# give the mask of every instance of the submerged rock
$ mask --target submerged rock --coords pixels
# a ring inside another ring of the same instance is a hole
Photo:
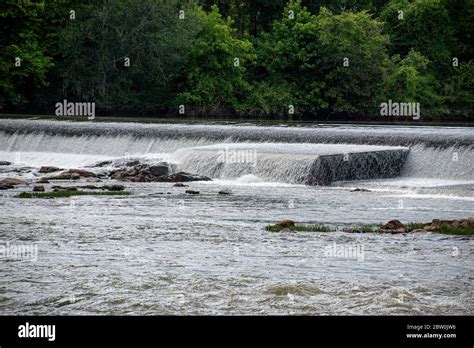
[[[217,193],[223,195],[230,195],[231,193],[231,191],[229,190],[221,190]]]
[[[188,194],[198,194],[201,192],[197,191],[191,190],[186,190],[185,193]]]
[[[7,178],[0,180],[0,185],[11,185],[15,186],[16,185],[20,185],[27,184],[27,182],[23,180],[19,179],[11,178]]]
[[[176,183],[172,186],[177,187],[188,187],[188,185],[183,184],[185,183],[178,182]]]
[[[39,168],[39,173],[49,173],[58,171],[62,170],[60,168],[53,166],[43,166]]]
[[[88,184],[90,185],[87,185],[77,186],[77,188],[87,189],[90,190],[95,190],[100,189],[102,188],[95,186],[97,185]]]
[[[33,188],[33,192],[43,192],[45,191],[45,187],[41,185],[35,185]]]
[[[3,190],[10,189],[14,188],[14,186],[9,184],[0,184],[0,190]]]
[[[178,173],[165,176],[161,176],[157,178],[158,183],[159,182],[182,182],[201,181],[212,181],[212,179],[208,177],[200,175],[187,173],[185,172],[178,172]]]
[[[0,166],[7,166],[13,164],[11,162],[5,161],[0,161]]]
[[[53,186],[52,188],[54,192],[67,191],[78,191],[78,188],[76,187],[69,187],[57,186]]]
[[[101,188],[104,189],[105,189],[109,191],[122,191],[126,188],[125,187],[124,185],[113,184],[115,185],[106,185]]]
[[[353,189],[349,192],[371,192],[371,190],[363,188],[356,188],[354,189]]]

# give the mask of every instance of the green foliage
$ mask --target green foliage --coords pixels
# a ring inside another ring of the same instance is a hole
[[[213,6],[211,12],[207,13],[199,9],[195,11],[200,27],[195,42],[191,45],[186,53],[186,62],[185,66],[186,80],[180,87],[183,91],[177,95],[177,103],[190,106],[200,113],[215,113],[223,109],[230,111],[238,106],[239,102],[248,91],[250,87],[245,77],[247,67],[255,58],[252,44],[248,41],[237,37],[230,18],[224,20],[218,10],[217,6]]]
[[[442,225],[434,230],[434,232],[445,234],[456,235],[474,235],[474,227],[455,227],[444,225]]]
[[[290,1],[284,10],[281,18],[273,23],[273,27],[271,32],[264,34],[255,42],[258,60],[256,66],[257,80],[271,81],[272,86],[285,86],[288,96],[283,100],[289,103],[285,105],[274,105],[268,110],[272,112],[276,109],[285,108],[288,112],[288,104],[294,105],[297,115],[304,110],[311,112],[315,112],[327,106],[322,97],[322,90],[325,86],[318,73],[318,65],[319,51],[318,24],[313,16],[306,8],[301,6],[301,1]],[[258,86],[253,90],[258,93]],[[294,18],[290,18],[290,14],[294,15]],[[267,110],[261,109],[262,113]]]
[[[264,81],[256,81],[251,87],[251,89],[244,103],[240,106],[239,110],[244,114],[251,116],[265,117],[269,115],[282,117],[282,116],[287,115],[289,106],[292,105],[292,99],[290,95],[288,86],[280,80],[275,83]]]
[[[53,65],[52,61],[41,42],[41,39],[35,29],[44,11],[44,1],[37,2],[31,1],[21,1],[7,0],[0,3],[0,20],[2,23],[0,34],[0,104],[21,105],[27,103],[33,88],[40,88],[47,85],[46,74]],[[16,58],[20,59],[20,66],[16,66]]]
[[[282,10],[286,4],[287,0],[204,0],[200,2],[206,11],[210,11],[213,5],[218,6],[220,12],[224,18],[231,17],[234,19],[233,23],[233,27],[236,28],[240,36],[251,35],[256,36],[261,32],[269,30],[273,20],[280,16]]]
[[[388,58],[386,47],[388,43],[388,37],[382,34],[382,23],[374,19],[366,12],[353,13],[349,12],[344,12],[339,15],[334,15],[329,11],[323,8],[317,18],[319,26],[319,38],[321,46],[320,52],[321,58],[318,71],[323,74],[322,78],[330,88],[325,89],[324,98],[329,104],[329,108],[334,112],[374,112],[381,98],[380,92],[387,68]],[[345,58],[349,66],[343,66]]]
[[[391,40],[390,49],[391,54],[400,54],[404,56],[408,54],[410,50],[414,49],[429,59],[433,64],[432,68],[438,73],[445,73],[451,63],[451,52],[454,42],[453,29],[448,12],[442,0],[392,0],[381,13],[381,19],[386,22],[386,31],[390,36]],[[402,11],[401,15],[398,11]],[[402,14],[403,18],[399,18]]]
[[[367,12],[355,13],[346,12],[336,15],[323,7],[319,16],[312,15],[299,1],[291,1],[285,9],[282,18],[274,23],[272,31],[257,40],[258,70],[263,71],[262,78],[266,81],[270,79],[274,84],[287,86],[289,96],[297,111],[318,112],[324,110],[335,112],[365,112],[374,110],[379,100],[379,94],[388,60],[386,49],[388,38],[381,33],[382,24],[371,18]],[[294,13],[295,19],[290,17],[288,13]],[[344,67],[345,62],[349,65]]]
[[[192,2],[181,8],[179,0],[160,2],[152,0],[137,1],[133,0],[123,0],[117,1],[103,0],[99,6],[95,4],[84,6],[77,14],[77,19],[70,22],[61,34],[62,40],[61,50],[64,54],[64,60],[61,69],[65,88],[77,99],[97,102],[100,107],[120,108],[125,107],[134,109],[163,108],[172,96],[172,83],[178,75],[184,61],[182,52],[190,45],[197,29],[197,22],[191,14],[196,10]],[[183,7],[186,11],[188,20],[180,20],[178,14]],[[130,59],[130,66],[126,66],[126,58]]]
[[[96,102],[98,113],[163,114],[177,114],[178,105],[184,104],[188,115],[220,116],[288,117],[291,104],[296,116],[327,117],[335,113],[354,116],[378,114],[378,104],[389,99],[400,102],[420,102],[423,115],[471,119],[474,106],[473,82],[474,76],[474,52],[472,41],[474,34],[474,2],[470,0],[157,0],[5,0],[0,3],[0,107],[11,112],[32,112],[53,113],[55,102],[62,100]],[[21,58],[21,67],[15,67],[15,57]],[[179,10],[185,10],[185,19],[179,19]],[[70,19],[70,10],[75,10],[76,19]],[[458,58],[459,66],[453,66],[453,58]],[[130,67],[125,66],[125,58],[130,58]]]
[[[459,67],[452,67],[453,71],[451,77],[444,83],[446,105],[447,109],[446,113],[465,115],[465,117],[469,117],[474,109],[474,60],[470,60],[469,62],[460,64]]]
[[[428,71],[429,60],[418,52],[411,50],[404,59],[400,59],[400,55],[395,55],[392,59],[393,66],[391,72],[386,80],[387,95],[388,99],[400,102],[419,102],[422,108],[429,107],[438,106],[442,99],[435,93],[435,86],[436,82],[434,76]]]

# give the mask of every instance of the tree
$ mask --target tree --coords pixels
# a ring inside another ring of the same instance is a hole
[[[324,98],[333,112],[365,113],[373,112],[376,108],[380,101],[382,88],[388,63],[387,47],[388,43],[388,37],[382,34],[382,23],[372,17],[366,12],[344,12],[338,15],[333,14],[323,7],[317,19],[319,31],[320,54],[319,72],[323,77],[327,87],[324,91]]]
[[[206,11],[210,11],[213,5],[217,5],[223,18],[232,17],[233,19],[233,25],[241,38],[247,35],[256,36],[260,35],[264,31],[269,31],[272,21],[278,17],[285,6],[287,0],[201,0],[200,2]]]
[[[258,80],[270,81],[274,85],[287,85],[291,101],[298,113],[339,112],[363,112],[374,111],[378,101],[388,59],[386,47],[388,40],[382,33],[382,24],[365,12],[355,13],[346,12],[336,15],[323,7],[318,16],[312,14],[298,1],[291,1],[285,9],[282,18],[274,23],[272,31],[258,39],[257,50],[259,57],[256,73],[260,75]]]
[[[454,44],[453,27],[447,10],[442,0],[391,0],[381,14],[381,19],[386,22],[385,31],[391,37],[391,42],[389,48],[391,54],[399,54],[403,56],[407,55],[412,48],[429,59],[432,64],[429,68],[434,70],[439,77],[445,75],[448,71],[451,61],[451,52]]]
[[[196,15],[199,21],[200,28],[195,41],[188,49],[186,53],[186,63],[184,67],[186,74],[185,79],[179,87],[181,91],[177,98],[177,104],[183,104],[194,109],[197,113],[217,113],[224,110],[231,111],[239,107],[239,102],[249,90],[249,85],[245,78],[247,67],[255,57],[252,44],[246,40],[237,38],[236,30],[232,28],[233,21],[229,18],[224,20],[218,10],[217,6],[213,6],[211,12],[207,13],[200,9],[196,9]]]
[[[255,42],[258,59],[255,69],[256,81],[267,81],[270,85],[270,90],[277,91],[284,85],[287,92],[284,98],[279,99],[287,105],[280,105],[273,103],[260,104],[254,105],[272,113],[283,111],[288,114],[289,104],[294,107],[295,114],[300,115],[305,111],[310,112],[316,112],[328,106],[322,98],[322,90],[325,86],[318,71],[318,64],[321,58],[319,54],[320,48],[318,33],[318,25],[316,19],[306,8],[301,5],[301,1],[291,1],[285,8],[280,19],[273,23],[271,32],[264,34]],[[258,94],[259,88],[258,83],[254,89]]]
[[[428,70],[429,60],[418,52],[412,49],[405,58],[401,59],[399,55],[395,55],[392,59],[393,66],[391,72],[386,80],[387,98],[397,102],[418,102],[424,110],[428,110],[433,114],[435,107],[439,106],[442,101],[441,97],[436,94],[436,81],[434,77]]]
[[[173,83],[180,74],[184,60],[182,52],[193,42],[198,26],[194,14],[196,7],[194,2],[174,0],[159,2],[152,0],[144,0],[139,2],[132,0],[103,0],[97,4],[85,5],[76,15],[76,20],[72,19],[61,35],[62,50],[64,57],[61,72],[64,82],[64,88],[70,97],[82,100],[96,101],[100,107],[119,109],[138,110],[158,109],[167,107],[172,99]],[[182,9],[184,17],[179,14]]]
[[[46,74],[53,65],[52,60],[46,51],[37,32],[40,17],[44,11],[44,2],[20,1],[8,0],[0,3],[0,17],[2,25],[0,31],[0,104],[5,104],[9,107],[15,106],[22,106],[28,102],[35,88],[40,88],[47,85]]]

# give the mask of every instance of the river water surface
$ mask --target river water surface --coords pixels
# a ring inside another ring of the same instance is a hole
[[[214,314],[307,314],[312,315],[393,314],[474,314],[474,238],[430,233],[394,234],[352,234],[341,232],[269,233],[264,226],[286,218],[301,224],[322,224],[341,229],[354,224],[376,225],[395,218],[405,222],[426,222],[435,218],[458,219],[474,216],[473,130],[468,128],[414,128],[337,126],[306,128],[223,126],[191,126],[73,123],[42,121],[5,121],[0,121],[0,160],[15,162],[10,166],[2,166],[0,176],[34,179],[40,165],[56,165],[66,168],[82,167],[98,171],[102,169],[88,166],[105,159],[128,158],[171,162],[182,168],[205,168],[210,158],[187,156],[194,149],[217,144],[262,143],[274,153],[282,153],[275,163],[281,169],[277,177],[263,171],[225,171],[211,181],[189,183],[189,189],[200,191],[199,195],[185,195],[185,189],[168,183],[125,183],[132,196],[84,196],[56,199],[19,199],[14,197],[26,187],[1,191],[0,239],[4,245],[33,245],[37,247],[36,257],[19,259],[5,256],[0,260],[0,314],[101,314],[105,315]],[[311,155],[315,144],[344,143],[353,147],[371,145],[410,148],[401,174],[395,178],[337,182],[327,186],[306,186],[292,182],[292,173],[299,170],[295,150],[302,146],[299,156]],[[350,192],[356,188],[368,188],[371,192]],[[231,190],[231,195],[217,194],[222,189]],[[295,143],[287,146],[291,134]],[[31,167],[23,172],[14,170]]]

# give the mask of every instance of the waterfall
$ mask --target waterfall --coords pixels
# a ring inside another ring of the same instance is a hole
[[[401,177],[420,178],[444,178],[467,181],[474,180],[474,130],[467,128],[433,127],[367,127],[345,126],[291,127],[234,126],[214,125],[191,125],[73,122],[17,120],[0,120],[0,159],[27,166],[56,165],[64,167],[86,166],[105,159],[140,157],[148,160],[167,161],[176,164],[179,169],[219,179],[234,180],[246,175],[253,175],[263,180],[312,185],[325,185],[335,181]]]

